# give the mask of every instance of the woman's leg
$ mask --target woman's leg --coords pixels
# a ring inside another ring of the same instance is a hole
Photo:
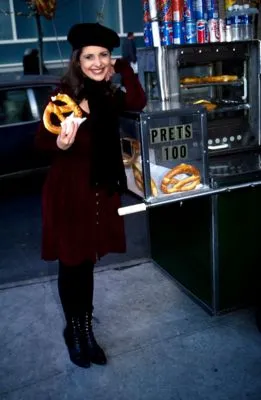
[[[94,285],[94,264],[90,261],[86,261],[81,264],[76,266],[67,266],[60,262],[59,263],[58,288],[61,301],[67,323],[65,331],[65,338],[68,348],[71,360],[76,364],[85,367],[90,366],[90,361],[97,364],[106,364],[106,357],[103,351],[96,341],[93,333],[92,326],[93,297]]]
[[[91,361],[93,363],[101,365],[106,364],[107,360],[105,354],[103,350],[98,344],[94,336],[92,325],[93,300],[94,286],[94,265],[89,261],[87,261],[79,267],[78,278],[79,276],[78,290],[80,298],[79,303],[79,308],[81,311],[80,323],[82,334],[83,344],[87,354]]]
[[[81,300],[79,290],[79,272],[80,268],[77,266],[69,266],[59,261],[58,282],[58,290],[60,299],[66,320],[66,327],[64,330],[64,337],[68,350],[71,361],[78,366],[85,368],[90,367],[90,360],[83,348],[81,341],[81,328],[80,323],[81,309],[80,311]]]

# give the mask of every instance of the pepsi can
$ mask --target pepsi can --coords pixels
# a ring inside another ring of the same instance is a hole
[[[145,47],[152,47],[153,45],[153,41],[152,30],[151,23],[149,22],[145,22],[144,25],[144,41]]]
[[[208,28],[207,23],[205,20],[201,19],[202,20],[198,20],[196,24],[197,38],[197,43],[207,43],[208,41]]]
[[[205,0],[193,0],[193,8],[194,12],[195,20],[201,20],[205,19],[206,15],[205,8]]]
[[[193,0],[184,0],[184,21],[187,22],[194,21],[195,19],[193,3]]]
[[[179,22],[174,21],[173,26],[173,43],[176,44],[184,44],[185,42],[185,26],[183,21]]]
[[[173,44],[173,23],[171,22],[162,22],[160,26],[160,30],[161,44],[163,46]]]
[[[219,15],[218,14],[218,4],[217,0],[206,0],[206,6],[207,20],[213,19],[217,19]]]
[[[185,23],[185,43],[192,44],[198,43],[197,42],[197,35],[196,22],[194,21],[189,21]]]

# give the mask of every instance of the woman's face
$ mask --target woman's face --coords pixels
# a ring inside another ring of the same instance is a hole
[[[80,60],[80,66],[83,73],[85,75],[91,79],[98,81],[102,81],[107,75],[111,67],[111,54],[109,50],[105,48],[97,46],[88,46],[83,48],[80,57],[79,62]]]

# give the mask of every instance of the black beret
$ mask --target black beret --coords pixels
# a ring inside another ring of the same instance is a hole
[[[73,50],[82,48],[88,46],[96,46],[103,47],[111,51],[115,48],[120,46],[120,39],[117,33],[111,29],[104,26],[98,23],[80,23],[72,26],[68,34],[67,39],[72,46]]]

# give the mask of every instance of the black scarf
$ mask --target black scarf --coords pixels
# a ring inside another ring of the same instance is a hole
[[[84,82],[84,89],[83,96],[87,99],[90,111],[90,115],[88,119],[91,126],[92,144],[91,169],[91,175],[90,177],[92,186],[98,186],[106,188],[109,194],[116,192],[123,193],[127,188],[126,177],[121,152],[119,128],[119,111],[117,101],[113,97],[110,82],[103,81],[99,82],[85,77]]]

